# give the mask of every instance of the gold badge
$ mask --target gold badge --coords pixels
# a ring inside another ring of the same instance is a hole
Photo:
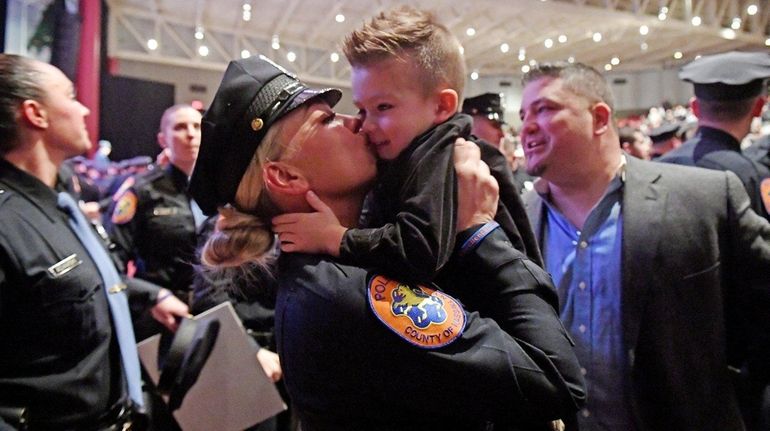
[[[251,123],[251,128],[255,131],[260,131],[264,124],[262,119],[260,118],[254,118]]]

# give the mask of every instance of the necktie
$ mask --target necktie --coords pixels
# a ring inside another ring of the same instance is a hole
[[[140,369],[137,350],[127,298],[123,290],[117,287],[121,285],[122,280],[105,248],[97,237],[89,223],[71,196],[65,192],[59,192],[58,197],[58,205],[69,214],[69,223],[72,229],[76,234],[96,265],[103,281],[104,289],[108,302],[113,322],[114,332],[118,341],[121,355],[121,362],[126,379],[129,395],[136,406],[143,406]]]
[[[208,217],[204,214],[202,210],[194,199],[190,198],[189,202],[190,202],[191,211],[194,219],[197,233],[200,233],[201,227]]]

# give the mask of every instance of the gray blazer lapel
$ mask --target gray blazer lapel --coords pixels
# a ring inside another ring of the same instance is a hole
[[[534,232],[536,240],[542,252],[543,259],[545,257],[543,249],[543,228],[544,204],[541,197],[533,190],[528,190],[523,196],[523,200],[526,212]]]
[[[660,255],[659,250],[663,216],[665,212],[667,193],[666,187],[660,184],[661,174],[656,163],[644,162],[632,157],[628,157],[622,207],[623,223],[621,266],[622,270],[622,285],[621,298],[625,346],[631,354],[630,360],[633,364],[633,350],[636,346],[641,319],[645,308],[647,296],[650,286],[654,281],[655,268]]]

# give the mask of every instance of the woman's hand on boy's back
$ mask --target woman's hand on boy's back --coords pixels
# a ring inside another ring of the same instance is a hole
[[[347,228],[342,226],[333,212],[314,192],[308,191],[306,195],[307,202],[316,211],[309,213],[290,213],[277,216],[272,219],[273,231],[279,236],[281,251],[286,252],[299,252],[315,254],[320,253],[338,257],[340,252],[340,243]]]

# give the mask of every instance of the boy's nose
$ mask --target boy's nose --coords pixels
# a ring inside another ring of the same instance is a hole
[[[362,124],[361,120],[357,117],[343,114],[337,114],[337,117],[342,119],[344,126],[355,133],[357,133],[360,131]]]

